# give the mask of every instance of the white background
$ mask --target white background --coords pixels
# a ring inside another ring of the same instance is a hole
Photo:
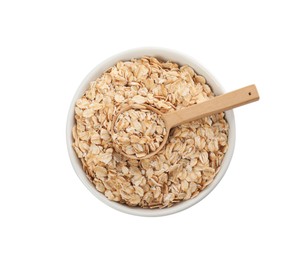
[[[296,192],[295,149],[295,105],[296,45],[295,34],[296,16],[293,1],[141,1],[1,1],[0,8],[1,45],[0,52],[0,114],[1,118],[0,169],[0,259],[225,259],[295,259],[296,221],[295,206]],[[236,109],[237,138],[234,156],[226,175],[214,191],[200,203],[178,214],[159,218],[146,218],[127,215],[111,209],[92,196],[79,180],[71,167],[66,148],[65,131],[67,111],[75,91],[84,76],[97,64],[107,57],[124,50],[143,46],[155,46],[176,49],[197,59],[216,76],[227,92],[253,83],[257,85],[261,98],[259,102]]]

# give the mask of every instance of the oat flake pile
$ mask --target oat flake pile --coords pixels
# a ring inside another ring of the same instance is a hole
[[[137,105],[141,109],[131,109],[124,112],[120,114],[114,127],[114,132],[112,138],[114,145],[115,150],[120,152],[121,150],[127,155],[132,155],[138,158],[144,157],[144,156],[157,150],[163,141],[164,137],[166,133],[165,123],[158,114],[150,110],[148,110],[142,105]]]
[[[75,112],[76,124],[73,128],[74,141],[73,146],[89,179],[99,192],[103,193],[108,199],[132,206],[137,206],[145,208],[160,208],[169,207],[183,200],[187,200],[196,196],[212,182],[219,169],[220,165],[227,150],[228,125],[222,113],[179,126],[171,130],[169,139],[163,150],[151,158],[140,160],[130,160],[114,151],[111,134],[111,124],[113,118],[123,105],[142,104],[147,104],[158,109],[163,113],[170,112],[207,100],[215,96],[203,77],[198,75],[188,66],[179,67],[176,63],[160,61],[153,57],[145,57],[124,62],[119,62],[107,71],[95,81],[90,83],[90,87],[80,99],[76,101]]]

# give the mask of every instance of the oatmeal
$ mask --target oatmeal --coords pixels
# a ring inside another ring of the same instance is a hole
[[[117,136],[111,136],[112,120],[124,105],[148,104],[163,113],[172,112],[204,101],[213,98],[214,94],[204,77],[195,73],[193,69],[188,66],[180,66],[175,63],[167,61],[163,62],[153,57],[144,57],[127,61],[121,61],[109,69],[94,81],[90,83],[89,88],[81,98],[76,101],[75,114],[76,123],[73,129],[73,146],[87,176],[99,192],[103,193],[108,199],[131,206],[137,206],[145,208],[160,208],[169,207],[181,201],[195,197],[212,182],[218,171],[228,147],[228,125],[223,113],[210,116],[173,128],[164,147],[160,152],[148,159],[132,160],[114,150],[114,145],[122,145],[127,153],[138,154],[139,159],[143,154],[154,150],[165,134],[162,124],[155,116],[146,111],[143,113],[135,110],[136,114],[128,115],[123,114],[117,129]],[[121,128],[120,124],[127,124],[131,126],[126,140],[125,133],[129,126]],[[148,116],[152,119],[144,121]],[[155,139],[151,143],[150,139]]]

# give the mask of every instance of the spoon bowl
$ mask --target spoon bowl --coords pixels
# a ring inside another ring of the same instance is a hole
[[[171,128],[168,128],[169,124],[165,121],[167,120],[165,114],[164,114],[157,109],[149,105],[145,104],[137,105],[139,104],[133,104],[131,105],[127,105],[122,108],[116,115],[113,119],[112,121],[111,130],[111,136],[114,137],[116,133],[115,133],[114,129],[117,121],[120,114],[124,113],[126,111],[134,109],[147,109],[159,115],[160,115],[166,126],[166,133],[164,136],[163,140],[158,148],[154,151],[142,157],[138,157],[135,155],[131,155],[126,153],[118,146],[113,141],[114,148],[116,151],[129,158],[138,160],[139,159],[146,159],[151,157],[158,153],[164,146],[167,141],[169,136],[169,132]]]

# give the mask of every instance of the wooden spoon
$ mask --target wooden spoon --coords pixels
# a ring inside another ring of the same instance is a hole
[[[112,124],[112,135],[114,135],[114,126],[116,122],[119,115],[124,112],[131,109],[138,109],[141,107],[152,111],[160,115],[165,124],[166,130],[167,130],[162,142],[158,148],[153,152],[146,155],[142,157],[138,157],[134,155],[130,155],[123,152],[122,150],[118,151],[125,156],[132,159],[145,159],[150,157],[156,154],[163,148],[167,141],[169,136],[170,131],[173,127],[211,115],[215,114],[259,100],[259,95],[255,85],[251,85],[216,97],[195,105],[190,106],[174,112],[164,114],[157,109],[151,106],[145,104],[141,105],[129,105],[123,108],[114,118]]]

